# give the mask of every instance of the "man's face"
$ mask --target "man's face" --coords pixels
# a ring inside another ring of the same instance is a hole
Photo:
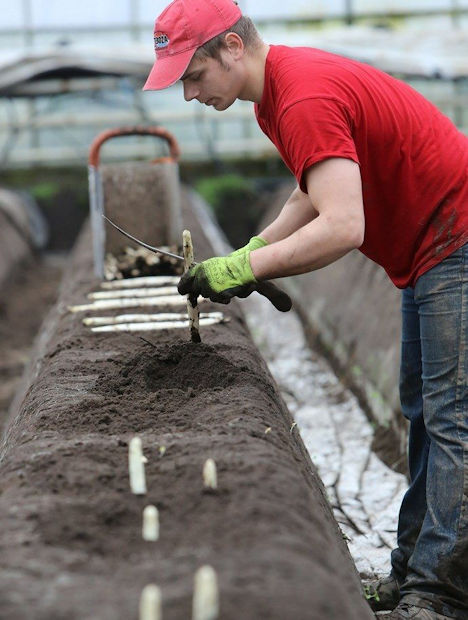
[[[230,107],[239,96],[243,85],[241,68],[238,63],[233,62],[229,53],[222,50],[221,54],[223,62],[221,64],[218,60],[211,58],[201,59],[193,58],[181,79],[183,83],[185,101],[196,99],[201,103],[213,107],[218,111],[222,111]]]

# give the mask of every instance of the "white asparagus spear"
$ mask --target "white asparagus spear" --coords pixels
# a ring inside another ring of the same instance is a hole
[[[144,508],[143,515],[142,536],[145,541],[157,541],[159,538],[159,515],[158,511],[156,507],[152,505],[149,505]]]
[[[217,473],[215,461],[211,458],[208,458],[205,462],[203,469],[203,479],[205,488],[217,489]]]
[[[120,280],[105,281],[101,282],[101,288],[109,290],[111,289],[130,288],[141,286],[153,286],[176,285],[181,278],[178,276],[146,276],[144,277],[128,278]]]
[[[159,322],[115,324],[96,327],[92,327],[91,331],[96,333],[111,332],[125,332],[148,331],[155,331],[167,329],[176,329],[187,328],[191,325],[189,321],[185,320],[186,321],[168,322]],[[220,319],[209,318],[199,320],[202,326],[207,326],[220,323]]]
[[[153,584],[148,584],[143,589],[140,597],[139,610],[139,620],[162,620],[161,597],[161,592],[159,587]]]
[[[183,296],[176,294],[176,295],[157,297],[136,299],[98,300],[90,304],[86,304],[73,306],[69,306],[68,310],[73,313],[92,310],[138,307],[151,306],[181,306],[185,305],[186,301]],[[199,302],[201,303],[206,301],[203,297]]]
[[[163,286],[165,287],[153,288],[147,288],[143,287],[119,290],[113,289],[114,290],[90,292],[87,296],[90,299],[114,299],[132,297],[152,297],[177,294],[177,288],[174,286]]]
[[[131,491],[135,494],[139,495],[146,494],[146,483],[142,449],[142,442],[140,437],[134,437],[130,440],[129,449],[129,475]]]
[[[187,310],[189,321],[191,337],[192,342],[201,342],[199,330],[199,310],[195,298],[193,306],[190,300],[190,295],[187,295]],[[183,243],[184,263],[184,267],[186,271],[192,267],[194,263],[194,257],[193,246],[190,231],[184,229],[183,234]]]
[[[196,572],[194,578],[194,587],[192,607],[192,620],[217,620],[219,612],[219,597],[217,579],[214,569],[210,565],[206,565],[199,568]]]
[[[92,317],[83,318],[83,324],[89,326],[107,325],[123,323],[155,322],[158,321],[183,321],[188,319],[186,313],[159,313],[157,314],[126,314],[114,316]],[[200,319],[207,318],[216,319],[220,321],[224,321],[224,315],[220,312],[212,312],[210,313],[200,313]]]

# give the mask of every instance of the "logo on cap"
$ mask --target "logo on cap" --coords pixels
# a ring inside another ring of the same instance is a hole
[[[154,35],[154,44],[155,50],[163,49],[163,48],[167,47],[169,43],[169,39],[167,35],[165,33],[159,32],[155,32]]]

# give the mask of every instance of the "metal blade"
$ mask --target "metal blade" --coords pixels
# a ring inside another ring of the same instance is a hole
[[[103,213],[102,217],[106,220],[115,228],[125,236],[130,239],[149,250],[156,253],[159,253],[163,255],[183,261],[185,261],[183,257],[173,253],[152,246],[138,239],[122,229],[112,221],[105,215]]]

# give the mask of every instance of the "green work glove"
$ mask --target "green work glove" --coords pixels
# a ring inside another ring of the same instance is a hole
[[[257,283],[252,271],[249,259],[250,251],[246,250],[234,256],[217,257],[206,260],[194,266],[183,275],[178,285],[179,294],[188,294],[194,297],[200,295],[213,301],[227,304],[233,296],[246,297],[254,290]]]
[[[250,240],[246,245],[232,252],[229,256],[235,256],[246,251],[252,251],[268,245],[268,242],[260,236],[253,236]]]

